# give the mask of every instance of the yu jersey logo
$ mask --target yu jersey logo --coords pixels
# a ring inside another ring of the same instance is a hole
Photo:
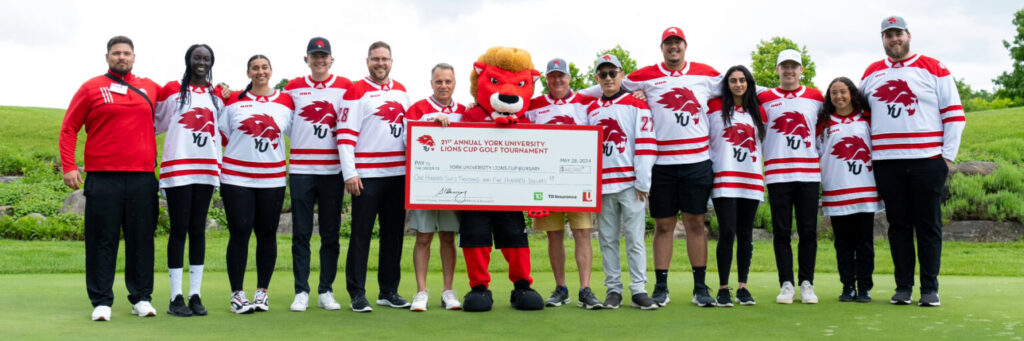
[[[272,117],[266,114],[257,114],[242,121],[240,125],[239,130],[248,135],[252,136],[254,143],[254,149],[260,152],[266,152],[271,145],[275,151],[279,144],[281,131]]]
[[[701,104],[690,89],[686,88],[675,88],[662,95],[657,103],[662,104],[667,109],[672,110],[676,120],[676,123],[683,127],[688,126],[691,122],[695,125],[699,124],[699,117],[698,115],[702,108]]]
[[[547,123],[548,124],[558,124],[573,125],[575,124],[575,120],[571,117],[566,115],[558,115],[560,116],[555,116],[550,119]]]
[[[335,129],[336,123],[337,113],[333,106],[330,102],[323,100],[317,100],[302,108],[299,116],[312,124],[314,129],[313,133],[317,138],[322,139],[326,138],[327,134],[330,133],[332,137],[336,135]]]
[[[810,148],[811,142],[807,139],[810,135],[810,129],[805,119],[804,115],[798,112],[785,112],[773,121],[772,129],[774,129],[786,137],[787,146],[794,150],[799,149],[802,143],[806,148]]]
[[[383,121],[389,124],[390,129],[390,133],[394,138],[398,138],[401,136],[404,129],[404,117],[405,109],[401,104],[395,101],[388,101],[377,108],[377,111],[374,115],[379,117]]]
[[[898,80],[890,80],[876,89],[872,96],[886,103],[887,113],[891,118],[899,118],[905,109],[908,116],[913,116],[917,110],[918,98],[911,90],[907,81],[896,79]]]
[[[616,120],[611,118],[603,118],[596,125],[604,127],[604,135],[605,139],[603,145],[602,150],[605,156],[611,156],[616,149],[621,155],[625,150],[625,144],[627,141],[627,137],[624,131]]]
[[[429,151],[434,149],[435,143],[434,139],[429,135],[421,135],[417,140],[421,145],[423,147],[424,151]]]
[[[743,162],[749,157],[752,162],[757,162],[757,157],[752,153],[756,152],[757,145],[755,129],[750,124],[739,123],[731,126],[725,129],[722,136],[728,142],[732,144],[733,157],[738,162]]]
[[[209,139],[213,137],[215,133],[214,115],[212,111],[206,108],[197,107],[183,114],[178,123],[182,124],[184,128],[192,131],[193,143],[198,147],[203,147],[207,144]]]
[[[845,161],[848,167],[848,172],[854,175],[859,175],[865,167],[869,173],[872,169],[870,155],[870,151],[865,141],[860,136],[849,136],[843,138],[833,146],[831,154],[835,156],[839,159]]]

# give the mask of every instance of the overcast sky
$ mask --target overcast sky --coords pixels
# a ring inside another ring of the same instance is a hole
[[[824,86],[837,75],[859,79],[867,65],[884,57],[879,33],[880,21],[888,15],[904,15],[912,35],[911,50],[942,60],[957,78],[963,78],[976,89],[992,89],[991,79],[1012,66],[1002,40],[1013,39],[1012,16],[1023,4],[1013,1],[725,1],[395,1],[261,1],[235,2],[182,0],[158,2],[102,1],[42,1],[0,1],[0,105],[66,108],[71,96],[86,79],[106,72],[105,43],[112,35],[125,34],[134,40],[137,57],[134,72],[162,84],[182,77],[185,51],[193,43],[208,43],[215,52],[214,78],[239,89],[246,84],[245,63],[252,54],[267,54],[274,68],[273,79],[292,78],[310,73],[302,59],[309,38],[319,35],[330,39],[336,59],[332,72],[356,80],[367,75],[365,60],[368,45],[380,39],[392,45],[394,62],[392,78],[405,84],[413,101],[430,95],[429,68],[441,61],[456,66],[456,100],[470,102],[468,75],[472,62],[490,46],[513,46],[529,50],[539,71],[552,57],[562,57],[586,70],[600,50],[622,45],[642,66],[660,62],[660,34],[669,25],[683,28],[689,44],[685,59],[709,64],[721,71],[734,64],[751,64],[750,53],[760,40],[783,35],[806,47],[817,66],[816,85]]]

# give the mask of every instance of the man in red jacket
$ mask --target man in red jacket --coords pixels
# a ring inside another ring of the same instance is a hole
[[[110,320],[110,310],[114,297],[112,288],[114,279],[119,238],[123,230],[125,241],[125,279],[133,314],[140,316],[155,316],[156,312],[150,303],[153,284],[153,238],[158,210],[157,197],[158,184],[154,174],[156,151],[153,115],[154,105],[159,86],[149,79],[138,77],[131,73],[135,57],[133,41],[123,36],[115,36],[108,41],[106,58],[109,68],[106,74],[92,78],[83,84],[72,98],[61,128],[59,144],[65,185],[75,190],[83,185],[83,179],[77,168],[75,154],[78,132],[84,124],[87,136],[84,150],[85,171],[89,173],[89,181],[84,183],[84,194],[87,199],[85,211],[86,277],[87,291],[94,309],[92,316],[93,321]]]

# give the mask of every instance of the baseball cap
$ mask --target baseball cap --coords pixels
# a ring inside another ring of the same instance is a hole
[[[885,32],[886,30],[895,28],[896,29],[907,30],[907,26],[905,21],[902,17],[898,16],[890,16],[882,20],[881,27],[881,32]]]
[[[675,27],[669,27],[663,32],[661,42],[663,42],[670,37],[674,37],[673,36],[681,38],[685,44],[686,38],[681,28]]]
[[[793,61],[798,64],[802,65],[802,58],[801,54],[797,50],[791,49],[787,49],[780,52],[778,56],[776,65],[779,65],[786,61]]]
[[[554,58],[547,63],[547,68],[545,74],[545,76],[553,72],[561,72],[568,75],[570,74],[568,67],[568,65],[564,59],[558,58]]]
[[[596,67],[594,68],[598,68],[604,64],[611,64],[618,68],[623,68],[619,60],[616,56],[609,54],[604,54],[596,60]]]
[[[307,55],[316,52],[323,52],[331,55],[331,47],[329,42],[326,38],[320,37],[315,37],[309,40],[307,47]]]

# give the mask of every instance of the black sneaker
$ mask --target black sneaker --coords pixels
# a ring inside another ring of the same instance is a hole
[[[869,290],[858,290],[858,291],[856,295],[855,301],[861,303],[870,303],[872,300]]]
[[[722,288],[718,291],[716,300],[715,305],[719,307],[733,307],[732,297],[729,288]]]
[[[549,307],[557,307],[566,304],[570,303],[570,299],[567,288],[559,286],[552,293],[550,298],[545,301],[545,305]]]
[[[520,310],[540,310],[544,308],[544,300],[540,294],[530,287],[529,281],[525,280],[520,280],[514,283],[515,288],[512,292],[510,298],[510,302],[513,308]]]
[[[359,296],[352,297],[350,305],[351,310],[358,312],[372,312],[373,310],[365,296],[366,295],[357,295]]]
[[[194,294],[189,297],[188,302],[188,307],[192,312],[193,316],[203,316],[207,315],[207,310],[203,304],[198,294]]]
[[[669,291],[666,284],[656,284],[652,296],[652,300],[661,307],[666,306],[670,302]]]
[[[189,317],[193,315],[192,311],[186,306],[184,299],[181,295],[176,295],[173,300],[170,301],[167,312],[168,314],[181,317]]]
[[[645,310],[654,310],[659,308],[659,305],[652,300],[646,293],[640,293],[632,295],[631,300],[631,306]]]
[[[606,295],[606,298],[603,304],[603,308],[614,309],[618,309],[622,301],[622,297],[620,293],[616,292],[611,292]]]
[[[588,287],[580,290],[577,303],[578,307],[584,308],[590,310],[597,310],[603,308],[602,302],[601,302],[596,298],[591,289]]]
[[[474,286],[471,291],[464,296],[463,305],[462,307],[464,311],[471,312],[475,312],[490,311],[493,304],[493,300],[491,291],[487,289],[487,287],[483,285]]]
[[[845,287],[842,291],[840,296],[838,298],[840,302],[851,302],[855,300],[857,296],[857,294],[853,287]]]
[[[711,297],[706,286],[700,285],[695,287],[693,291],[693,297],[692,302],[700,307],[714,307],[715,303],[715,299]]]
[[[756,303],[750,292],[749,292],[747,288],[741,288],[737,290],[736,297],[740,304],[741,305],[755,305]]]
[[[896,305],[908,305],[912,303],[911,295],[911,291],[903,291],[897,290],[890,300],[890,303]]]
[[[922,294],[919,300],[918,305],[924,307],[937,307],[941,305],[938,293],[934,292],[935,293],[930,293]]]
[[[380,293],[376,302],[377,306],[389,306],[395,308],[408,308],[411,304],[403,298],[398,294],[394,292],[390,293]]]

